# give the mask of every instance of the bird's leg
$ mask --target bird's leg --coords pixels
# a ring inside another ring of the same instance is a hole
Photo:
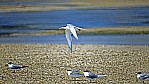
[[[12,73],[15,73],[15,71],[14,69]]]
[[[91,79],[90,82],[91,84]]]

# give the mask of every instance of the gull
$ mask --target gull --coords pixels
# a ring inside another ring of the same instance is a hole
[[[137,78],[144,81],[143,82],[143,84],[145,80],[149,80],[149,73],[147,73],[137,72],[136,75],[137,73]]]
[[[83,72],[85,77],[89,79],[100,78],[107,76],[108,75],[99,74],[95,74],[89,71],[85,71]]]
[[[73,77],[79,77],[84,76],[81,72],[81,70],[67,70],[67,72],[68,76]]]
[[[67,25],[58,29],[65,29],[65,34],[68,44],[69,48],[72,54],[72,39],[71,35],[73,35],[78,41],[78,37],[76,31],[85,30],[82,28],[78,27],[71,24],[65,24]]]
[[[24,66],[16,64],[14,64],[11,62],[8,63],[8,67],[10,70],[14,70],[15,73],[15,70],[19,70],[23,68],[27,67],[29,66]]]

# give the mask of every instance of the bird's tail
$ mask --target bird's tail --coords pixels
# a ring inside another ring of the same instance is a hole
[[[25,68],[29,66],[23,66],[20,68]]]
[[[70,48],[69,46],[70,50],[70,53],[72,53],[72,47]],[[72,46],[72,45],[71,44],[71,46]]]
[[[98,77],[106,77],[108,75],[98,75]]]

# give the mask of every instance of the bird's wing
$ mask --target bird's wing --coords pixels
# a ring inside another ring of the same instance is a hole
[[[103,75],[99,74],[98,76],[97,74],[98,78],[107,76],[108,75]]]
[[[72,52],[72,43],[71,32],[69,30],[65,30],[65,33],[68,44],[69,47],[71,52]]]
[[[85,29],[78,27],[75,26],[74,28],[78,31],[85,30]]]
[[[87,77],[87,78],[91,79],[98,78],[98,76],[94,74],[91,75],[85,77]]]
[[[78,37],[76,31],[74,27],[70,27],[70,30],[74,37],[78,40]]]
[[[10,68],[14,69],[18,69],[23,67],[20,65],[15,64]]]
[[[82,71],[78,70],[73,70],[72,73],[78,73],[78,74]]]
[[[140,76],[142,77],[140,78],[144,79],[144,80],[149,78],[149,74],[145,74]]]

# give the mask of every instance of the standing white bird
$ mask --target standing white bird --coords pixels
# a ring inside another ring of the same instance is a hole
[[[78,41],[78,37],[76,31],[84,30],[82,28],[78,27],[75,26],[71,24],[68,24],[65,26],[58,29],[65,29],[65,33],[68,44],[69,47],[72,54],[72,39],[71,35],[73,35]]]
[[[149,73],[145,73],[137,72],[136,75],[137,73],[137,78],[144,81],[143,82],[143,84],[145,80],[149,80]]]
[[[29,66],[25,66],[14,64],[11,62],[8,63],[8,67],[10,70],[14,70],[15,73],[15,70],[19,70],[23,68],[27,67]]]
[[[85,77],[89,79],[100,78],[107,76],[108,75],[99,74],[95,74],[89,71],[85,71],[83,72]]]

